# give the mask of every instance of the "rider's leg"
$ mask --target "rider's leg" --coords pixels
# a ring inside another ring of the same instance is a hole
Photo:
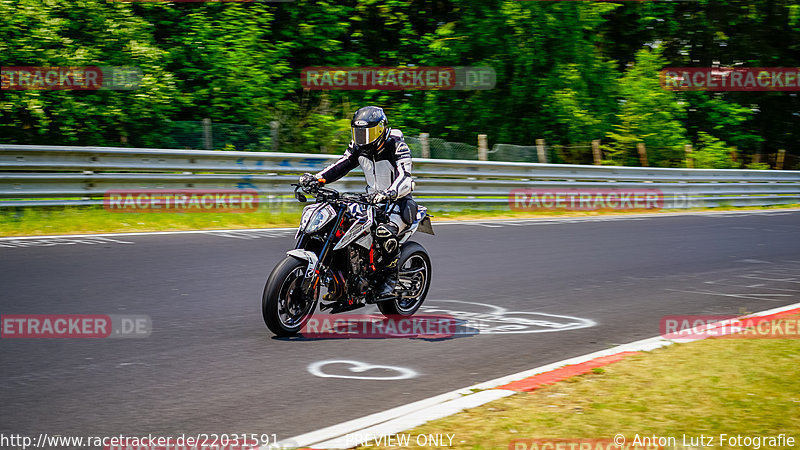
[[[378,298],[390,296],[393,292],[397,283],[398,273],[398,261],[400,252],[400,248],[398,236],[407,226],[402,220],[399,214],[392,213],[389,217],[389,221],[378,226],[375,233],[376,242],[380,248],[382,256],[382,274],[384,278],[384,282],[378,294]]]

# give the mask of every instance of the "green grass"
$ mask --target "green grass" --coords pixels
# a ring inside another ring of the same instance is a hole
[[[299,209],[271,210],[263,207],[256,212],[240,213],[125,213],[109,212],[99,207],[67,207],[65,208],[22,208],[17,211],[0,210],[0,235],[7,236],[103,233],[151,231],[264,228],[271,227],[296,227],[300,218]]]
[[[510,441],[517,439],[595,439],[612,440],[617,433],[624,435],[629,443],[637,436],[675,437],[679,447],[684,436],[714,436],[714,448],[754,448],[719,446],[719,434],[750,436],[773,436],[782,433],[795,438],[794,446],[800,446],[800,398],[800,339],[709,339],[691,343],[674,345],[632,357],[594,372],[545,387],[531,393],[521,393],[429,423],[402,433],[412,435],[427,434],[455,433],[454,449],[508,449]],[[359,447],[373,449],[392,447]],[[781,448],[762,445],[761,448]]]
[[[645,214],[674,213],[681,212],[724,211],[768,210],[779,209],[795,209],[800,208],[800,204],[789,204],[787,205],[759,206],[738,207],[730,206],[711,208],[698,208],[654,210],[605,210],[583,211],[551,210],[532,211],[501,209],[492,210],[469,207],[457,210],[450,210],[432,211],[436,219],[455,220],[502,219],[545,218],[599,216]]]
[[[17,236],[158,231],[261,228],[276,227],[296,227],[300,217],[300,206],[276,208],[261,206],[257,212],[241,213],[129,213],[109,212],[100,207],[46,207],[6,208],[0,209],[0,236]],[[513,211],[506,209],[482,209],[466,206],[458,210],[430,209],[436,220],[461,220],[575,217],[653,213],[653,210],[637,211]],[[800,205],[782,205],[773,207],[715,208],[709,210],[762,210],[782,208],[796,208]],[[710,209],[688,209],[683,211],[701,211]]]

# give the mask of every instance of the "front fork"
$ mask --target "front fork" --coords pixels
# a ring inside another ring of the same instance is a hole
[[[335,223],[328,235],[316,260],[310,255],[304,255],[303,257],[308,260],[308,266],[306,270],[304,279],[301,287],[307,299],[315,291],[318,286],[322,274],[327,270],[326,265],[326,260],[332,246],[333,239],[340,226],[344,212],[344,208],[340,208],[334,223]],[[304,236],[301,236],[298,245],[302,242]]]

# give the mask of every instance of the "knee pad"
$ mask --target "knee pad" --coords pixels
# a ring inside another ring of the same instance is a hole
[[[375,235],[379,238],[383,239],[394,238],[396,239],[397,234],[399,230],[396,224],[391,222],[387,222],[389,223],[382,224],[377,227]]]
[[[383,250],[388,254],[393,254],[397,250],[399,243],[397,238],[398,230],[399,232],[397,225],[391,222],[387,222],[378,226],[375,233],[376,238],[378,239]]]

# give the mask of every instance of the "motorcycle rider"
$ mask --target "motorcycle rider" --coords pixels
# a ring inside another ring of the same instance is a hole
[[[383,255],[381,273],[384,279],[377,298],[384,299],[391,296],[397,283],[397,267],[400,250],[398,239],[398,234],[408,227],[416,214],[416,205],[411,198],[414,185],[411,175],[412,164],[410,151],[400,130],[389,128],[387,118],[382,108],[374,106],[366,106],[356,111],[351,121],[352,140],[341,158],[331,165],[314,175],[306,173],[299,178],[300,185],[308,188],[318,184],[335,182],[357,166],[361,166],[367,183],[367,190],[371,195],[372,202],[379,203],[390,200],[388,219],[378,224],[375,233],[375,240]]]

